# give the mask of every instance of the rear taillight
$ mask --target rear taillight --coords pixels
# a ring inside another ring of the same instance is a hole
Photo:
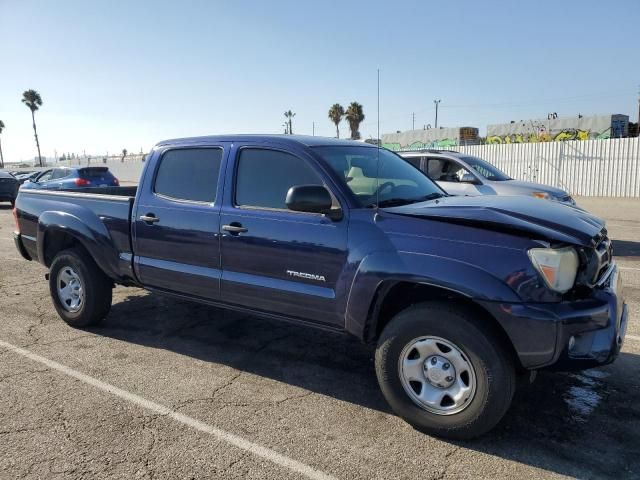
[[[91,182],[90,181],[83,178],[78,178],[76,179],[75,180],[75,185],[78,186],[86,186],[91,184]]]
[[[14,206],[12,213],[13,211],[13,215],[15,223],[16,229],[16,233],[20,233],[20,227],[18,219],[17,210]]]
[[[114,178],[113,182],[114,186],[119,186],[119,180],[116,178]]]

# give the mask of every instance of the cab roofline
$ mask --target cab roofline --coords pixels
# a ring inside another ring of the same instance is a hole
[[[234,134],[232,135],[218,135],[178,138],[165,140],[156,144],[156,147],[160,147],[184,145],[204,145],[208,143],[223,142],[266,142],[279,143],[285,145],[300,145],[308,147],[325,146],[358,146],[370,148],[377,148],[376,146],[365,142],[347,139],[338,139],[329,137],[296,135],[272,134]]]

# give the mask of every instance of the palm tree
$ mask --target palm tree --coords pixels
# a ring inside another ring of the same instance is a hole
[[[328,113],[329,119],[335,124],[336,128],[336,138],[339,138],[339,130],[338,126],[345,114],[344,108],[340,104],[336,103],[330,109]]]
[[[0,144],[0,168],[4,168],[4,162],[2,150],[1,145],[1,141]],[[5,127],[5,125],[4,123],[1,119],[0,121],[0,135]]]
[[[35,119],[35,111],[39,109],[43,104],[42,99],[39,93],[32,89],[24,91],[22,101],[30,110],[32,115],[32,119],[35,139],[37,147],[38,153],[38,158],[39,166],[43,166],[36,126]]]
[[[288,134],[292,135],[293,134],[292,129],[292,119],[296,114],[291,111],[291,110],[287,110],[289,111],[284,112],[284,117],[288,119]]]
[[[121,153],[122,153],[121,163],[122,162],[124,162],[125,156],[126,158],[128,152],[126,148],[124,148]]]
[[[359,125],[365,118],[362,105],[356,102],[352,102],[348,107],[345,113],[345,117],[349,124],[351,132],[351,139],[356,140],[360,139]]]

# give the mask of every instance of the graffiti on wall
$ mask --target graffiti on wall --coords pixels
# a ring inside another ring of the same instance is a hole
[[[581,141],[597,139],[608,139],[612,137],[612,128],[608,128],[601,132],[593,132],[588,130],[576,129],[564,129],[556,133],[551,134],[543,129],[534,133],[520,133],[501,136],[498,135],[488,136],[485,141],[486,144],[502,144],[525,143],[532,143],[576,140]]]
[[[458,146],[458,143],[456,139],[446,138],[444,139],[436,140],[429,142],[416,141],[407,145],[402,145],[399,143],[383,143],[381,147],[394,151],[411,151],[429,149],[443,149]]]

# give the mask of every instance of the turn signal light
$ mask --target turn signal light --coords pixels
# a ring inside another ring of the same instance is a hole
[[[75,185],[78,186],[86,186],[91,184],[91,182],[83,178],[79,178],[75,179]]]

